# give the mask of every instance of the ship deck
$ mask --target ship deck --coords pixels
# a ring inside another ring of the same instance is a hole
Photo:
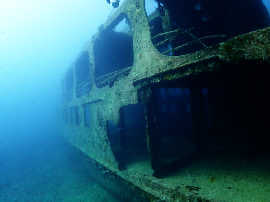
[[[239,202],[256,201],[264,202],[269,201],[270,195],[270,175],[269,171],[270,167],[270,163],[267,159],[267,157],[263,157],[255,159],[242,159],[236,156],[224,156],[217,158],[213,156],[207,156],[196,160],[189,166],[181,169],[175,173],[162,179],[159,179],[152,176],[152,171],[150,165],[150,161],[139,161],[130,165],[125,171],[119,171],[116,173],[126,180],[131,182],[145,191],[157,196],[166,201],[174,201],[175,198],[180,199],[195,201],[199,199],[203,201],[235,201]]]

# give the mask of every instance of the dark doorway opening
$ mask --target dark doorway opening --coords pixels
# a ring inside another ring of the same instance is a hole
[[[150,143],[152,162],[152,166],[155,176],[162,177],[169,175],[178,170],[189,165],[197,159],[207,157],[222,158],[226,155],[229,159],[238,158],[239,162],[244,161],[251,164],[255,159],[266,157],[270,154],[270,149],[267,142],[268,136],[270,133],[267,122],[269,114],[269,96],[266,95],[269,90],[269,80],[267,77],[267,64],[254,64],[253,68],[246,67],[246,64],[233,65],[227,66],[224,70],[217,73],[206,73],[179,80],[168,82],[164,82],[156,86],[151,87],[152,95],[148,106],[149,128]]]
[[[125,106],[120,109],[120,123],[117,125],[110,121],[107,122],[107,126],[109,138],[112,148],[112,149],[119,164],[119,169],[122,170],[127,168],[131,165],[136,163],[141,162],[149,161],[149,156],[147,148],[147,142],[145,133],[146,131],[146,127],[144,111],[144,105],[140,104],[133,104]]]
[[[182,164],[186,164],[189,160],[196,150],[196,146],[195,142],[192,138],[192,126],[191,103],[191,90],[188,88],[166,88],[154,87],[152,90],[152,101],[149,105],[149,124],[152,126],[150,130],[151,143],[152,165],[154,172],[154,176],[161,177]]]

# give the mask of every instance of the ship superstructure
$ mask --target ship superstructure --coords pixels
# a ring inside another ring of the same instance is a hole
[[[162,0],[158,1],[126,0],[122,4],[99,29],[66,73],[63,83],[64,102],[63,107],[65,124],[64,135],[69,142],[84,153],[107,175],[115,176],[140,190],[151,201],[266,201],[270,198],[269,181],[269,144],[266,139],[269,134],[267,119],[269,112],[269,84],[268,71],[270,58],[270,20],[266,9],[260,1],[220,1],[202,4],[201,1],[184,1]]]

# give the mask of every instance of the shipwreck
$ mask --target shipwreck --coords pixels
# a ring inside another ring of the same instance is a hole
[[[88,156],[93,168],[93,177],[124,201],[269,201],[270,195],[270,157],[269,135],[269,102],[270,28],[270,19],[266,8],[260,0],[241,0],[237,1],[227,0],[214,1],[168,0],[125,0],[108,18],[91,39],[68,70],[63,79],[63,101],[64,137],[84,154]],[[135,192],[137,197],[129,195]]]

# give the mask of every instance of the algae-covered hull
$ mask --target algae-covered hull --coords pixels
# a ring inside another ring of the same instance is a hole
[[[188,3],[184,1],[161,1],[125,0],[122,4],[99,29],[68,71],[63,81],[64,135],[69,142],[88,156],[105,173],[123,180],[144,196],[144,200],[160,201],[267,201],[270,197],[269,182],[269,148],[266,137],[269,132],[267,117],[269,110],[269,86],[268,74],[270,50],[270,38],[269,17],[265,8],[259,1],[255,4],[247,2],[240,19],[237,4],[226,13],[232,5],[232,1],[219,1],[223,7],[219,12],[213,9],[215,5]],[[204,8],[208,18],[193,11],[189,13],[189,8],[198,9]],[[248,18],[251,10],[257,15]],[[185,13],[185,22],[181,17],[181,12]],[[244,24],[238,21],[243,18],[247,19]]]

